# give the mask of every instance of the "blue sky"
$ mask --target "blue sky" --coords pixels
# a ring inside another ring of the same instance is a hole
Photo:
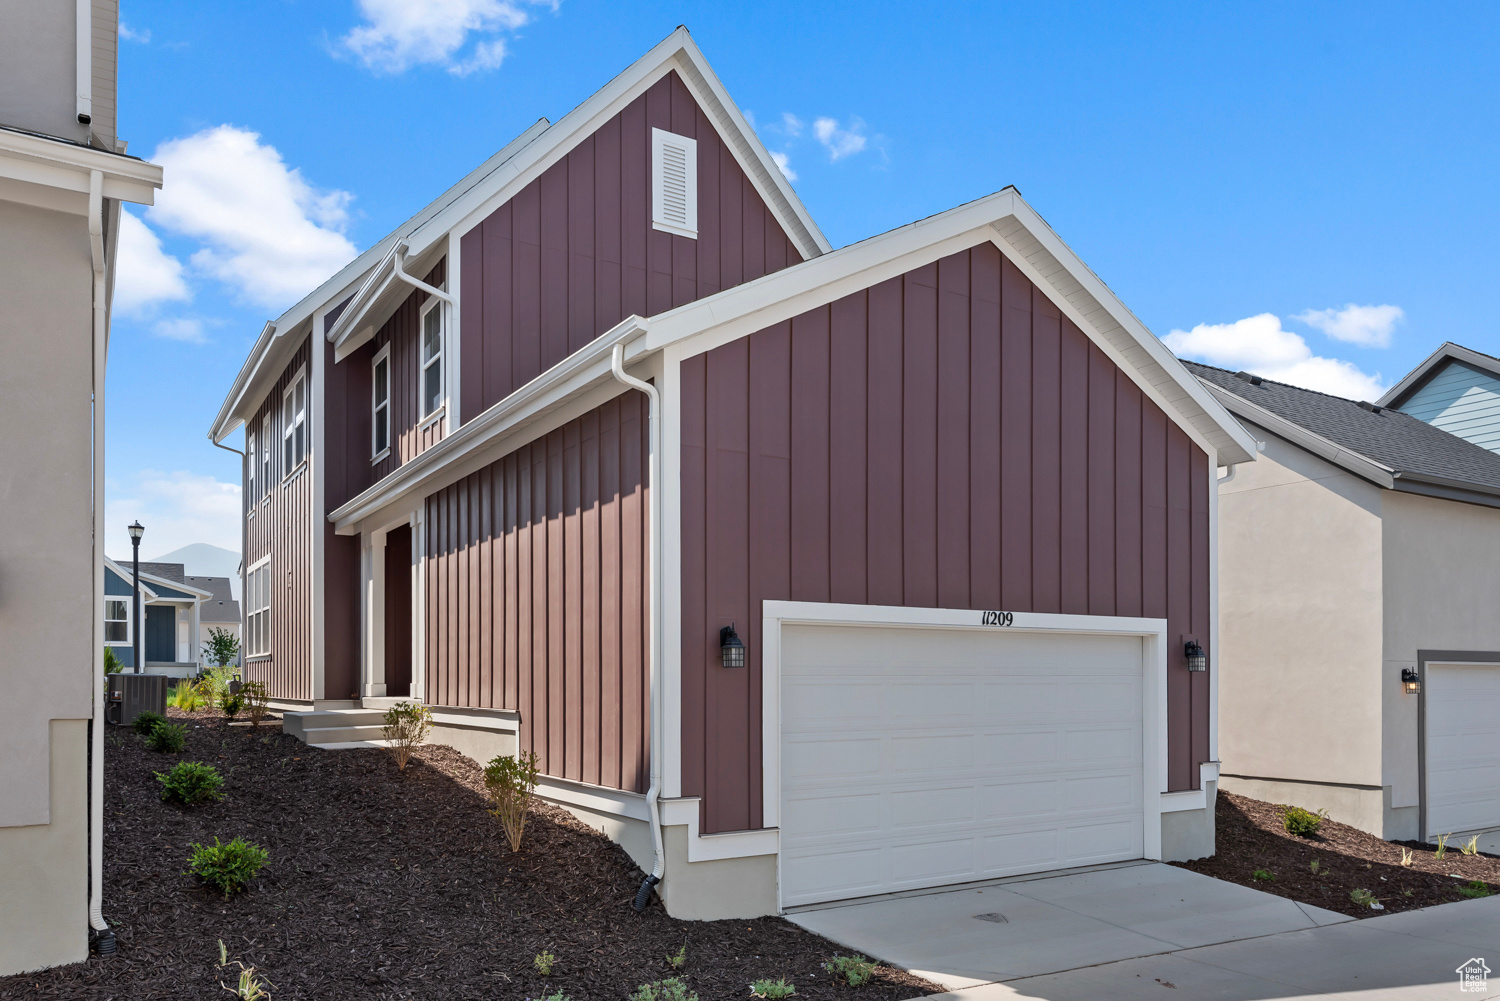
[[[1013,184],[1152,330],[1186,355],[1354,396],[1375,396],[1445,339],[1500,354],[1500,335],[1487,304],[1500,266],[1500,5],[954,4],[689,4],[500,0],[343,0],[217,4],[124,0],[120,61],[120,137],[168,169],[157,208],[137,209],[124,237],[110,362],[108,412],[110,549],[122,552],[123,524],[140,516],[151,554],[199,540],[238,549],[238,458],[209,446],[205,431],[261,326],[543,114],[554,121],[680,24],[686,24],[836,247]]]

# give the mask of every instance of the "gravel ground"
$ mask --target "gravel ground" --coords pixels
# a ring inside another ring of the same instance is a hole
[[[520,853],[510,853],[497,821],[485,812],[480,769],[446,746],[421,748],[403,776],[383,750],[321,751],[271,728],[230,727],[219,713],[173,711],[169,715],[191,726],[183,754],[154,754],[130,731],[110,726],[106,738],[106,917],[117,931],[120,950],[115,957],[0,979],[0,999],[201,999],[222,996],[238,959],[269,979],[274,1000],[527,999],[562,992],[574,1001],[622,1001],[640,984],[673,975],[665,957],[687,946],[682,978],[704,1001],[747,998],[751,979],[786,977],[803,1000],[898,1001],[941,990],[899,970],[880,968],[873,982],[855,990],[835,983],[819,965],[840,948],[779,918],[709,922],[675,921],[656,901],[641,915],[629,906],[643,875],[620,848],[556,807],[536,806]],[[245,892],[226,901],[184,872],[189,844],[240,835],[269,849],[270,864]],[[180,758],[214,763],[226,776],[226,799],[191,809],[163,804],[154,774]],[[545,949],[557,957],[550,977],[537,973],[532,960]],[[227,948],[232,965],[218,968],[220,939]]]
[[[1442,859],[1435,858],[1435,846],[1415,842],[1391,843],[1349,826],[1326,819],[1312,837],[1295,837],[1284,830],[1278,805],[1222,792],[1217,796],[1217,854],[1210,858],[1176,864],[1194,871],[1356,917],[1370,917],[1465,899],[1458,889],[1474,880],[1500,893],[1500,858],[1483,854],[1464,856],[1455,841]],[[1369,889],[1383,906],[1383,911],[1355,903],[1350,896],[1355,889]],[[1412,851],[1411,864],[1401,865],[1403,847]],[[1272,879],[1255,879],[1256,869],[1271,873]]]

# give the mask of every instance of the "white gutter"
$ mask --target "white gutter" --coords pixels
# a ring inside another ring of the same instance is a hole
[[[447,293],[410,275],[404,270],[403,263],[408,247],[407,242],[403,240],[398,242],[393,260],[393,267],[394,275],[414,287],[440,299],[449,307],[454,306],[454,299]]]
[[[665,860],[659,801],[662,765],[662,707],[659,628],[662,597],[659,591],[659,557],[661,537],[658,467],[661,444],[660,396],[656,386],[626,374],[624,367],[624,344],[615,343],[611,357],[611,371],[617,381],[646,394],[649,400],[650,452],[648,467],[648,518],[652,542],[648,550],[649,638],[648,647],[650,698],[650,785],[646,795],[655,858],[652,870],[637,892],[633,905],[636,911],[642,911],[649,900],[651,890],[664,876]]]
[[[90,777],[90,892],[89,911],[90,925],[98,934],[99,953],[106,955],[115,952],[114,936],[102,915],[104,754],[104,698],[105,694],[103,616],[104,584],[104,497],[105,475],[104,452],[104,397],[107,357],[106,266],[103,241],[103,173],[96,169],[89,173],[88,231],[90,242],[93,281],[92,292],[93,500],[92,607],[93,643],[92,665],[93,705]]]

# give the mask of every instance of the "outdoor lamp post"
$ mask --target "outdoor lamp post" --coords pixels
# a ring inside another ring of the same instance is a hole
[[[726,668],[743,668],[746,664],[746,647],[736,634],[733,624],[721,628],[721,656],[722,666]]]
[[[132,561],[133,579],[133,649],[134,673],[143,673],[143,663],[142,659],[143,647],[141,636],[141,611],[139,569],[139,545],[145,529],[137,520],[127,527],[132,541],[133,555]]]
[[[1184,647],[1184,656],[1189,672],[1203,672],[1207,670],[1207,660],[1206,653],[1196,640],[1188,640]]]

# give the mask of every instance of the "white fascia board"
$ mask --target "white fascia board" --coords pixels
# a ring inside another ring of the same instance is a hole
[[[267,323],[257,341],[257,348],[247,359],[236,379],[209,436],[216,443],[245,423],[253,413],[305,338],[311,334],[312,326],[310,319],[295,328],[278,327],[275,323]]]
[[[615,343],[627,343],[626,364],[632,364],[647,352],[641,335],[644,321],[634,315],[530,381],[327,516],[338,534],[356,534],[361,520],[416,493],[423,495],[438,488],[433,481],[454,465],[490,448],[495,442],[573,400],[591,388],[612,380],[611,355]]]
[[[105,566],[111,569],[125,582],[129,583],[134,579],[132,574],[107,556],[103,558]],[[143,597],[156,598],[156,592],[150,588],[146,582],[149,575],[141,573],[141,589]],[[113,598],[122,598],[131,596],[105,595],[106,599]]]
[[[1480,353],[1451,342],[1445,342],[1375,402],[1382,407],[1394,406],[1396,401],[1401,399],[1417,388],[1431,371],[1448,361],[1459,361],[1500,378],[1500,360]]]
[[[1203,385],[1232,413],[1250,423],[1263,428],[1281,438],[1382,488],[1391,489],[1394,483],[1396,473],[1392,468],[1337,444],[1303,427],[1212,383],[1202,381]]]
[[[212,597],[211,592],[165,578],[158,575],[149,574],[143,571],[140,576],[143,582],[149,581],[161,587],[191,594],[199,600],[207,600]],[[180,601],[184,599],[163,597],[153,589],[153,597],[161,597],[165,601]]]
[[[423,255],[431,245],[448,235],[459,239],[570,151],[674,68],[712,119],[718,132],[783,229],[791,236],[805,260],[825,254],[831,247],[723,88],[685,28],[680,27],[632,65],[546,130],[543,137],[416,229],[407,238],[413,255]]]
[[[335,346],[335,361],[342,361],[358,344],[349,343],[351,334],[374,303],[381,298],[395,279],[394,262],[400,245],[399,241],[392,241],[388,251],[364,278],[348,305],[333,325],[325,333],[326,339]],[[367,337],[362,330],[360,341],[368,340],[374,331],[370,330]]]
[[[149,162],[28,133],[0,129],[0,177],[86,195],[89,190],[89,174],[97,169],[103,176],[103,198],[152,205],[155,191],[162,186],[163,169]]]

